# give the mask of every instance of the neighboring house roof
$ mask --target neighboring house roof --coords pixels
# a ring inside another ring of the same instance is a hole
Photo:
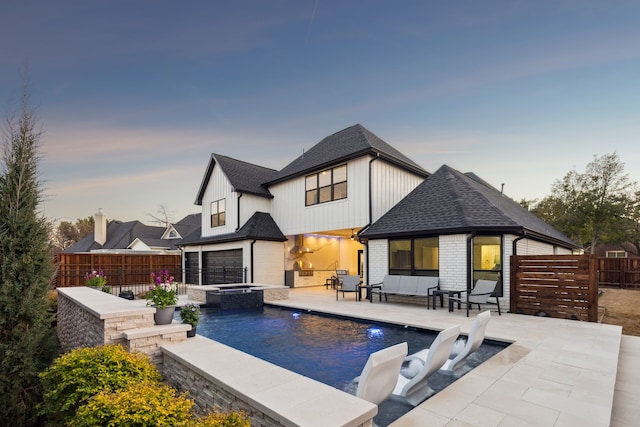
[[[165,231],[162,237],[164,239],[171,238],[170,235],[171,230],[175,230],[178,234],[178,238],[183,238],[190,234],[196,229],[200,229],[201,225],[201,213],[196,213],[188,215],[178,222],[174,224],[170,224]]]
[[[277,173],[267,184],[271,184],[279,182],[349,160],[367,155],[377,156],[421,176],[426,177],[430,174],[417,164],[390,145],[359,124],[352,126],[327,137],[315,145]]]
[[[624,251],[628,253],[628,257],[638,257],[639,255],[637,247],[633,243],[629,242],[622,242],[620,243],[610,243],[600,244],[596,246],[595,255],[602,257],[606,257],[607,252],[614,251]]]
[[[370,239],[431,234],[453,234],[471,232],[495,232],[519,234],[526,232],[534,237],[573,248],[578,248],[578,245],[532,213],[473,174],[463,174],[445,164],[427,179],[377,221],[361,233],[361,237]]]
[[[243,226],[235,232],[221,235],[201,237],[201,228],[197,229],[179,242],[179,246],[228,242],[232,241],[251,240],[282,241],[286,241],[287,239],[273,219],[270,214],[262,212],[255,212]]]
[[[216,164],[220,167],[232,186],[234,191],[269,198],[273,197],[265,185],[263,184],[272,179],[278,171],[249,163],[218,154],[212,154],[195,202],[198,205],[202,205],[202,200],[214,168]]]
[[[63,250],[66,253],[89,252],[93,250],[106,250],[127,249],[137,238],[149,246],[148,241],[159,239],[163,234],[166,228],[155,226],[149,226],[137,221],[124,222],[118,221],[110,221],[107,225],[107,239],[103,246],[94,241],[94,233],[90,234],[73,245]],[[169,248],[173,246],[172,240],[164,240],[164,247]]]
[[[154,249],[163,249],[167,250],[176,249],[180,238],[169,239],[163,238],[168,228],[157,226],[150,226],[137,221],[124,222],[118,221],[111,221],[107,223],[107,240],[103,246],[95,242],[94,232],[64,250],[65,253],[74,253],[87,252],[99,250],[122,250],[132,248],[137,242],[141,242],[148,247]],[[201,214],[190,214],[175,224],[169,226],[169,228],[174,227],[183,237],[189,234],[195,229],[199,230],[201,225],[200,222]]]

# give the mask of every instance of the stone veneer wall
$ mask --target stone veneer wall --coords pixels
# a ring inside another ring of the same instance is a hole
[[[59,340],[64,351],[69,351],[76,348],[97,346],[105,343],[104,330],[103,320],[68,296],[59,288],[58,295],[57,330]]]
[[[285,286],[277,285],[251,284],[242,284],[245,285],[249,285],[263,291],[263,295],[264,301],[271,301],[284,300],[288,299],[289,288]],[[198,301],[204,304],[206,301],[206,292],[209,290],[215,290],[220,288],[220,285],[187,285],[187,298],[191,300]]]
[[[57,326],[58,336],[63,350],[68,351],[82,347],[91,347],[119,342],[130,351],[138,351],[148,355],[162,373],[162,356],[160,348],[163,344],[179,342],[186,340],[186,331],[191,330],[191,325],[177,324],[154,326],[154,316],[155,309],[140,305],[140,301],[131,301],[87,287],[76,287],[72,288],[58,288],[58,322]]]
[[[202,413],[210,410],[233,411],[244,411],[250,416],[252,427],[319,425],[318,420],[324,425],[352,427],[371,427],[377,411],[376,405],[314,380],[302,376],[207,338],[197,336],[182,343],[163,347],[165,380],[180,392],[187,391],[195,403],[196,410]]]
[[[238,398],[238,396],[217,385],[211,381],[201,373],[186,365],[184,361],[170,357],[166,357],[164,365],[165,378],[173,387],[180,391],[188,391],[189,398],[195,402],[195,410],[200,413],[205,413],[210,410],[233,411],[243,411],[251,418],[251,427],[259,427],[284,426],[285,425],[261,411],[257,411],[254,407],[248,403]]]

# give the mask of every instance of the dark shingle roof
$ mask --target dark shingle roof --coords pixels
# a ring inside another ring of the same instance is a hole
[[[235,191],[269,198],[273,197],[265,185],[262,185],[273,178],[278,171],[249,163],[218,154],[213,153],[196,198],[196,204],[201,206],[203,196],[210,179],[213,169],[216,164],[220,167]]]
[[[180,236],[184,237],[188,235],[193,231],[201,228],[201,213],[196,213],[188,215],[178,222],[174,224],[172,224],[174,229],[178,232]]]
[[[270,180],[269,184],[278,182],[342,162],[368,154],[377,155],[390,162],[419,175],[425,177],[429,174],[421,167],[409,158],[359,124],[357,124],[336,133],[325,138],[281,170]]]
[[[110,221],[107,225],[107,240],[104,245],[100,245],[94,241],[94,233],[90,234],[73,245],[65,249],[64,252],[71,253],[88,252],[92,250],[107,249],[113,250],[118,249],[126,249],[137,237],[144,242],[160,239],[166,228],[155,226],[149,226],[137,221],[124,222],[118,221]],[[172,246],[171,240],[165,240],[163,246],[168,247]]]
[[[199,244],[219,243],[223,242],[249,240],[286,241],[287,239],[273,219],[270,214],[262,212],[255,212],[249,220],[239,229],[235,232],[214,236],[201,237],[201,228],[199,228],[179,242],[179,246],[183,246]]]
[[[538,237],[574,248],[579,246],[551,226],[473,174],[463,174],[445,164],[360,235],[364,238],[381,238],[422,234],[449,234],[475,231],[519,233],[525,230],[533,233]]]

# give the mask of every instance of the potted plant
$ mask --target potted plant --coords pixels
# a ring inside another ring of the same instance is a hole
[[[170,275],[169,270],[162,270],[157,273],[150,273],[152,284],[147,295],[147,305],[156,306],[156,313],[154,317],[156,324],[171,324],[176,303],[178,299],[177,292],[177,286],[174,277]]]
[[[187,336],[191,337],[195,336],[196,331],[196,327],[198,323],[200,315],[201,314],[199,305],[195,303],[186,303],[182,308],[180,312],[180,316],[183,324],[190,324],[193,328],[187,332]]]
[[[100,290],[106,293],[111,293],[111,290],[107,284],[107,278],[102,270],[93,270],[92,272],[85,275],[85,285],[92,288]]]

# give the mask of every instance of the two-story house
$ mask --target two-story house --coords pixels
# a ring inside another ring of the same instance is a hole
[[[277,171],[216,154],[212,154],[196,199],[196,204],[202,206],[202,226],[199,232],[182,240],[188,282],[207,284],[228,281],[243,281],[260,283],[285,284],[296,287],[322,284],[339,269],[348,270],[350,274],[363,274],[363,246],[357,238],[358,231],[374,222],[430,175],[413,161],[360,125],[355,125],[325,138],[281,170]]]
[[[212,154],[196,199],[196,204],[202,206],[202,228],[181,242],[188,282],[204,284],[231,282],[282,284],[295,287],[324,285],[338,268],[363,276],[365,284],[380,281],[385,274],[431,275],[439,276],[445,288],[466,289],[477,278],[498,278],[502,295],[508,296],[507,281],[509,255],[514,254],[571,253],[577,245],[472,173],[463,174],[445,165],[432,176],[409,158],[360,125],[355,125],[325,138],[279,171],[247,163],[217,154]]]

